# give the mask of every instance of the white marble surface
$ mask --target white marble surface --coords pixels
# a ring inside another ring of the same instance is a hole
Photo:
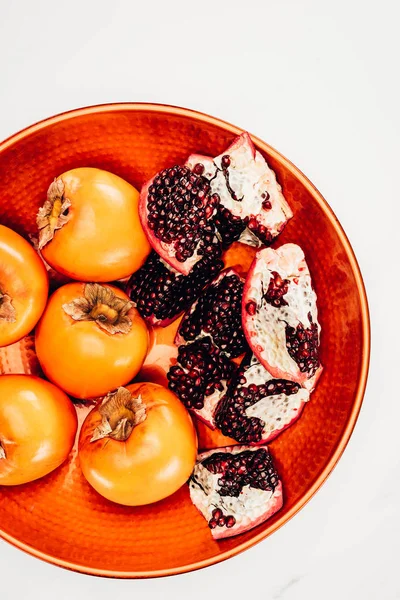
[[[184,1],[155,2],[70,0],[64,4],[46,0],[1,0],[0,5],[0,139],[41,118],[74,107],[110,101],[156,101],[186,106],[213,114],[246,128],[275,146],[306,173],[326,197],[342,223],[354,247],[366,281],[372,317],[373,346],[369,384],[356,430],[339,464],[322,489],[294,519],[262,544],[227,562],[195,573],[162,580],[140,581],[103,580],[63,571],[24,554],[0,541],[1,596],[5,599],[69,600],[138,597],[155,598],[254,597],[277,600],[400,599],[398,568],[400,552],[400,412],[398,295],[399,290],[399,154],[400,124],[398,2],[361,0],[268,0],[188,2]]]

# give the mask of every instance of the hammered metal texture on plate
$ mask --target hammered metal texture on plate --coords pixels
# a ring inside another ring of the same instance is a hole
[[[322,333],[322,362],[325,368],[317,388],[299,421],[270,444],[284,487],[284,507],[272,519],[248,533],[220,542],[213,541],[204,520],[191,503],[186,485],[169,499],[147,507],[127,508],[108,502],[91,489],[81,474],[75,448],[68,462],[42,480],[14,488],[0,487],[0,527],[4,538],[36,555],[60,565],[89,573],[118,576],[146,576],[178,573],[219,561],[237,553],[268,535],[292,516],[324,481],[338,459],[351,433],[361,404],[367,374],[369,347],[368,312],[361,277],[350,246],[334,216],[320,195],[293,165],[269,146],[255,138],[256,145],[270,163],[295,214],[275,245],[290,241],[299,243],[305,252],[317,293]],[[98,167],[114,172],[138,187],[159,169],[184,162],[189,153],[218,155],[241,130],[210,117],[186,110],[153,105],[128,104],[89,108],[61,115],[32,127],[0,145],[0,223],[11,227],[26,237],[35,232],[35,215],[53,178],[71,168],[82,166]],[[32,338],[0,351],[0,372],[36,372],[39,367],[36,362]],[[205,429],[199,430],[201,443],[210,448],[217,439]],[[81,422],[89,409],[80,405],[77,410]]]

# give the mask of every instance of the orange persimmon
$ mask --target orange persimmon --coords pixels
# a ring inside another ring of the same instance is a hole
[[[105,282],[125,278],[141,267],[150,251],[150,246],[144,233],[139,218],[138,207],[139,193],[133,186],[123,179],[107,171],[95,168],[76,168],[62,174],[50,185],[45,203],[39,211],[37,221],[39,232],[39,248],[47,263],[59,272],[73,279],[81,281]]]
[[[168,389],[154,383],[136,383],[108,394],[103,401],[88,414],[81,429],[78,448],[80,463],[84,476],[96,491],[111,501],[125,505],[134,506],[149,504],[162,499],[174,493],[185,483],[191,474],[196,460],[197,440],[195,429],[188,413],[176,396]]]
[[[25,375],[1,375],[0,380],[0,485],[15,485],[30,482],[46,475],[62,464],[66,459],[73,445],[77,428],[77,416],[74,406],[65,393],[52,384],[35,376]]]
[[[36,352],[43,371],[50,380],[72,396],[83,399],[101,396],[114,389],[131,381],[140,370],[148,349],[148,333],[145,323],[125,293],[116,286],[75,282],[67,284],[56,290],[50,298],[45,311],[36,329]]]
[[[48,294],[48,276],[43,262],[30,244],[21,236],[7,227],[0,225],[0,346],[6,346],[16,342],[25,336],[33,329],[40,317],[45,307]]]

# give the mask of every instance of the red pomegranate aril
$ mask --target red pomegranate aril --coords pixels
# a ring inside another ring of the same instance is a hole
[[[316,372],[319,366],[318,347],[318,328],[316,323],[313,323],[311,313],[308,313],[308,318],[310,323],[310,327],[305,329],[302,324],[299,324],[296,329],[288,326],[286,328],[286,344],[289,354],[298,364],[301,372],[310,373],[312,377]],[[310,342],[300,343],[303,338],[310,340]]]
[[[234,269],[228,269],[219,274],[216,279],[212,281],[186,313],[180,325],[176,339],[176,345],[185,344],[202,337],[206,334],[210,336],[215,346],[221,350],[229,357],[236,357],[243,353],[247,347],[241,325],[241,301],[243,290],[243,281]]]
[[[255,302],[248,302],[246,305],[246,312],[250,315],[255,315],[257,308],[257,306]]]
[[[202,176],[208,179],[211,187],[211,191],[219,193],[221,203],[215,218],[215,223],[221,237],[224,248],[239,239],[245,243],[252,245],[269,244],[282,230],[292,213],[282,193],[274,172],[269,167],[262,155],[256,150],[250,137],[246,132],[237,137],[228,149],[222,154],[214,158],[196,155],[190,156],[186,164],[193,169],[200,163],[203,167]],[[249,231],[253,231],[253,235],[249,235]]]
[[[217,206],[219,202],[214,195],[210,195],[210,186],[207,179],[183,166],[176,166],[162,171],[150,182],[143,187],[140,197],[139,209],[142,225],[150,243],[159,255],[170,265],[180,273],[187,275],[212,245],[215,253],[221,253],[220,243],[216,235],[215,225],[213,221],[217,211]]]
[[[231,528],[235,525],[236,521],[234,517],[230,515],[226,519],[226,527]]]
[[[298,384],[287,380],[274,379],[270,373],[249,353],[245,357],[230,383],[226,393],[219,403],[215,411],[215,425],[221,429],[223,434],[231,437],[240,443],[252,444],[256,445],[270,441],[299,418],[303,408],[309,397],[309,393]]]
[[[221,164],[222,168],[228,168],[230,165],[230,159],[229,155],[223,155],[221,159]]]
[[[211,531],[213,538],[220,539],[238,534],[248,530],[263,522],[282,507],[282,486],[267,447],[252,448],[247,446],[234,446],[212,450],[200,454],[189,483],[190,496],[192,501],[205,518]],[[247,468],[244,473],[243,467]]]
[[[290,282],[288,279],[282,279],[277,271],[272,271],[270,280],[267,292],[264,295],[264,299],[270,304],[277,307],[288,305],[284,297],[287,293]]]
[[[152,251],[143,267],[133,274],[126,287],[127,292],[131,299],[136,305],[139,312],[150,324],[165,326],[173,321],[196,299],[204,287],[224,267],[222,262],[217,256],[209,255],[196,264],[189,275],[184,276],[171,270],[160,258],[156,253]]]
[[[268,200],[264,200],[262,203],[262,208],[265,210],[270,210],[272,207],[272,203]]]
[[[318,313],[316,303],[316,295],[312,285],[310,274],[301,248],[294,244],[287,244],[275,250],[268,248],[258,252],[247,276],[244,289],[242,319],[244,331],[250,347],[259,361],[275,378],[295,381],[310,391],[314,388],[322,370],[319,358],[319,334]],[[251,314],[248,310],[249,303],[255,303],[255,311],[253,304]],[[303,341],[307,341],[307,346],[303,346]]]
[[[186,345],[181,345],[178,349],[177,365],[172,366],[167,374],[170,389],[174,392],[188,409],[192,410],[211,427],[214,428],[213,413],[226,388],[234,370],[234,364],[212,342],[210,337],[206,335]]]

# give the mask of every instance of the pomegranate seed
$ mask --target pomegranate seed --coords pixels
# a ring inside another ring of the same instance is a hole
[[[214,453],[203,461],[203,466],[213,473],[217,473],[223,475],[218,480],[219,489],[218,493],[222,496],[238,497],[245,484],[258,489],[269,489],[274,490],[278,481],[276,472],[273,466],[271,456],[264,448],[254,451],[245,450],[235,455],[228,455],[221,452]],[[259,463],[262,467],[264,475],[259,472],[258,468],[253,468]],[[224,519],[224,525],[228,517],[220,517],[218,520],[218,526]],[[238,472],[244,466],[248,474]],[[225,457],[226,467],[222,467],[222,461]],[[235,465],[239,465],[238,469]]]
[[[276,379],[270,380],[263,384],[247,384],[246,374],[251,364],[252,354],[248,353],[244,358],[230,385],[227,393],[216,409],[215,423],[221,430],[223,434],[232,437],[240,443],[256,443],[262,440],[265,423],[259,418],[253,417],[249,418],[246,410],[264,398],[281,393],[287,396],[297,393],[300,388],[299,384],[291,381]],[[245,477],[245,472],[240,466],[237,471]],[[262,370],[268,378],[270,377],[269,373]]]
[[[231,162],[230,157],[229,155],[223,155],[221,161],[221,167],[225,169],[229,167]]]
[[[234,517],[231,515],[226,518],[226,526],[227,528],[231,528],[235,525],[236,521]]]
[[[201,163],[196,163],[193,168],[193,172],[197,175],[202,175],[204,172],[205,168],[203,164]]]
[[[262,203],[262,208],[265,210],[270,210],[272,207],[272,205],[270,201],[268,200],[264,200]]]
[[[246,309],[247,313],[253,316],[255,315],[257,310],[257,306],[255,302],[253,301],[251,301],[246,304]]]
[[[132,276],[127,286],[127,291],[131,299],[135,302],[142,317],[150,319],[153,324],[165,320],[173,320],[196,299],[204,287],[221,269],[223,265],[222,261],[213,253],[196,263],[190,275],[185,277],[171,272],[167,266],[162,262],[156,253],[152,252],[143,267]]]

